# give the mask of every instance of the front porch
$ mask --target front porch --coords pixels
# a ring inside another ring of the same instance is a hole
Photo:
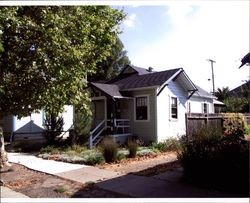
[[[129,137],[132,136],[131,129],[131,108],[128,107],[131,105],[131,98],[122,98],[116,99],[103,96],[93,97],[92,102],[94,111],[93,120],[93,124],[89,139],[89,148],[91,149],[99,143],[100,143],[102,139],[106,136],[112,136],[114,140],[118,143],[122,144],[126,142]]]

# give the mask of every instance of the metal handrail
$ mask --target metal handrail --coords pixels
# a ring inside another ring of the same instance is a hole
[[[91,131],[90,134],[92,134],[96,131],[97,131],[98,128],[104,123],[105,123],[105,120],[102,121],[94,128],[95,129]]]

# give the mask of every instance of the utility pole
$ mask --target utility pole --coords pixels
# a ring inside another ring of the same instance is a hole
[[[213,96],[215,93],[215,87],[214,80],[214,76],[213,63],[217,62],[211,59],[208,59],[206,60],[211,62],[212,75],[212,79],[213,91]]]

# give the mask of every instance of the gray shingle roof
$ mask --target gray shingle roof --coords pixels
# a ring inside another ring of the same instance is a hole
[[[99,83],[94,83],[92,82],[91,84],[99,89],[112,97],[122,97],[121,93],[119,91],[119,87],[116,85],[107,84]]]
[[[136,88],[146,87],[155,86],[159,86],[163,84],[165,82],[178,71],[181,69],[179,67],[178,69],[174,69],[158,72],[153,72],[141,75],[135,74],[132,75],[128,77],[118,80],[111,84],[115,84],[118,85],[120,90],[124,90]]]
[[[194,94],[194,96],[204,97],[208,98],[212,98],[216,99],[217,98],[213,95],[209,93],[197,85],[195,83],[195,87],[196,85],[198,92],[197,90]]]
[[[121,74],[114,79],[108,82],[104,83],[91,83],[92,85],[109,95],[113,97],[123,97],[122,93],[121,92],[126,90],[138,88],[157,86],[160,86],[170,78],[176,73],[181,70],[183,69],[181,68],[174,69],[158,72],[150,72],[146,69],[141,68],[133,66],[129,66],[132,68],[137,72],[133,73],[125,76]]]

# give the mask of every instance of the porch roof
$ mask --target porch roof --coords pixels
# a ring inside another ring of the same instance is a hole
[[[123,98],[123,97],[119,91],[119,87],[116,85],[109,84],[97,83],[92,82],[91,84],[105,93],[112,97],[117,98]]]

